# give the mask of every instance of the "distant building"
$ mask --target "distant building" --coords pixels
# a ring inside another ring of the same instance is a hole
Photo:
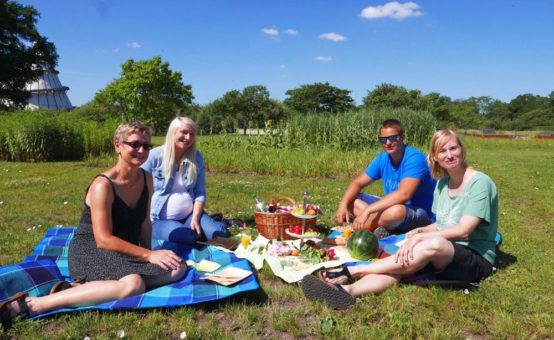
[[[36,80],[27,84],[25,89],[31,93],[31,95],[25,108],[33,110],[41,109],[60,110],[72,110],[73,107],[66,93],[70,88],[62,85],[58,77],[58,72],[51,68],[45,67],[42,75]]]

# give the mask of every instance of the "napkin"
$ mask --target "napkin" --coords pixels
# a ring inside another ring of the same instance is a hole
[[[240,281],[253,274],[252,272],[240,268],[232,267],[228,267],[223,270],[217,273],[211,274],[205,274],[204,279],[212,281],[225,286],[228,286]]]
[[[194,267],[197,271],[202,272],[212,272],[220,268],[222,266],[221,265],[215,262],[209,261],[204,259],[197,263],[191,260],[186,261],[188,266]]]

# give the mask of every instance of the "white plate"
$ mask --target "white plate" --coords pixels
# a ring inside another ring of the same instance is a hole
[[[295,217],[302,219],[312,219],[317,217],[317,213],[316,215],[301,215],[295,214],[291,212],[291,216],[292,215]]]
[[[296,234],[289,231],[289,228],[288,228],[286,229],[285,230],[286,234],[287,234],[292,237],[300,239],[315,238],[319,238],[319,234],[314,235]]]

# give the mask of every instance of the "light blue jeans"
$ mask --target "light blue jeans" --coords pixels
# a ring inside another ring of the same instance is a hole
[[[194,244],[196,240],[211,240],[216,236],[227,237],[228,233],[225,222],[220,221],[215,221],[210,216],[203,212],[200,221],[202,234],[198,239],[196,232],[191,227],[192,214],[183,220],[178,221],[174,220],[157,220],[152,223],[152,238],[154,239],[186,244]]]

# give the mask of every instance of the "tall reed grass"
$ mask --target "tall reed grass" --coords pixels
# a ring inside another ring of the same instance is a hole
[[[237,147],[243,145],[248,148],[297,148],[307,146],[330,148],[343,151],[350,150],[359,150],[367,148],[376,148],[380,146],[377,138],[380,124],[385,120],[391,118],[398,119],[404,127],[407,143],[420,147],[425,147],[437,126],[436,120],[430,113],[405,109],[386,109],[379,111],[371,111],[363,110],[331,115],[312,114],[306,115],[297,115],[290,117],[286,124],[268,125],[264,133],[254,137],[245,138],[235,135],[226,135],[222,142],[221,147]]]
[[[21,111],[4,114],[0,116],[0,159],[11,161],[48,161],[81,160],[88,154],[97,155],[110,150],[113,133],[118,121],[108,121],[101,123],[85,120],[70,112],[62,112],[42,110],[40,111]]]

